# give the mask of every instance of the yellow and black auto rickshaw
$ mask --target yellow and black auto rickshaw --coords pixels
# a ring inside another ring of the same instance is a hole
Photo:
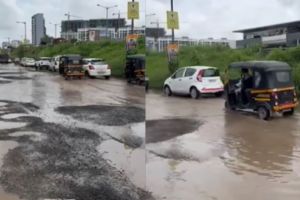
[[[145,55],[141,54],[137,54],[135,55],[130,55],[126,56],[126,57],[125,76],[129,84],[130,83],[135,83],[140,85],[145,84],[147,90],[148,81],[145,71]]]
[[[65,55],[60,57],[59,72],[67,81],[70,78],[75,78],[82,79],[84,76],[85,75],[83,69],[83,61],[81,56],[79,55]]]
[[[297,97],[292,78],[291,69],[287,63],[275,61],[249,61],[245,62],[238,62],[230,64],[226,71],[225,90],[226,98],[225,107],[231,110],[239,110],[252,112],[256,112],[260,119],[267,120],[271,117],[273,113],[281,113],[285,116],[292,115],[294,114],[294,110],[298,103]]]

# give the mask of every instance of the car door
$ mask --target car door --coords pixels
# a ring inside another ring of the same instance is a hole
[[[172,80],[170,86],[172,91],[176,93],[183,93],[182,81],[183,75],[184,77],[185,68],[181,68],[176,71],[172,77]]]
[[[190,91],[189,91],[192,84],[194,80],[193,81],[193,77],[197,70],[194,68],[186,68],[184,75],[182,78],[182,92],[186,94],[189,94]]]

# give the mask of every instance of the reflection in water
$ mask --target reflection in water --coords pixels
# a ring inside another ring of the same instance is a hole
[[[272,179],[282,177],[283,175],[292,173],[292,167],[291,163],[294,158],[295,160],[294,150],[296,143],[297,122],[295,118],[290,118],[286,119],[282,118],[276,118],[268,122],[261,121],[255,118],[245,117],[238,117],[239,113],[228,113],[226,117],[224,142],[227,149],[228,154],[223,157],[225,165],[231,169],[235,174],[242,174],[246,172],[250,172],[267,177]]]

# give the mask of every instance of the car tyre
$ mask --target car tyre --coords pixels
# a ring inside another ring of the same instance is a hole
[[[223,92],[218,92],[214,94],[216,95],[214,96],[218,97],[222,97],[223,96]]]
[[[258,113],[258,117],[263,120],[269,120],[270,116],[271,118],[271,113],[269,109],[268,108],[264,106],[260,106],[257,111]]]
[[[168,85],[164,87],[164,94],[167,96],[172,96],[172,92],[169,86]]]
[[[105,76],[105,79],[108,80],[110,79],[110,76]]]
[[[200,95],[200,93],[197,88],[193,87],[190,89],[190,95],[192,99],[198,99]]]

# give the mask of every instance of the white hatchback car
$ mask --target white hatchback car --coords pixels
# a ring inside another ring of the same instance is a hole
[[[83,69],[86,75],[90,77],[105,77],[105,79],[109,79],[111,75],[111,69],[109,65],[102,59],[96,58],[85,58],[87,59],[83,59],[84,66],[83,64]]]
[[[165,81],[164,86],[164,92],[167,96],[171,96],[173,94],[189,94],[192,98],[197,99],[202,94],[214,94],[217,96],[222,96],[224,90],[224,86],[219,74],[219,70],[215,67],[201,66],[189,66],[191,67],[186,67],[178,69],[174,74]]]

